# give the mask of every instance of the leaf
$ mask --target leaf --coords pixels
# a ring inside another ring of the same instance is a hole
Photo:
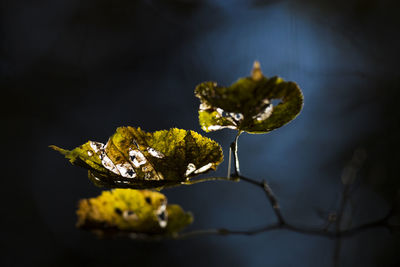
[[[163,130],[150,133],[129,126],[118,128],[115,134],[110,137],[106,145],[98,142],[90,141],[70,151],[53,146],[49,146],[64,155],[73,164],[89,169],[89,177],[97,186],[140,189],[149,188],[159,188],[178,185],[184,183],[190,184],[190,178],[216,168],[223,160],[222,150],[218,143],[195,132],[178,129]]]
[[[115,189],[111,191],[103,191],[101,195],[95,198],[85,199],[80,200],[77,212],[78,220],[77,227],[92,231],[100,236],[107,236],[128,235],[131,237],[137,235],[159,235],[163,236],[174,235],[188,225],[192,223],[193,219],[192,215],[186,212],[178,205],[167,205],[167,198],[161,193],[148,190]]]
[[[207,132],[219,130],[225,128],[235,129],[241,131],[245,131],[249,133],[266,133],[282,126],[294,119],[302,109],[303,103],[303,96],[301,91],[297,84],[293,82],[285,82],[282,78],[276,77],[267,78],[262,74],[259,63],[255,61],[251,77],[242,78],[229,87],[218,87],[216,82],[205,82],[198,85],[195,90],[195,95],[199,98],[201,103],[199,109],[199,121],[203,130]],[[273,104],[279,99],[279,104]]]

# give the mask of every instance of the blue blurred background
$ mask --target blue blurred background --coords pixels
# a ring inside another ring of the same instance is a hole
[[[144,242],[132,240],[99,240],[89,233],[77,230],[75,211],[79,199],[98,195],[102,191],[90,183],[84,169],[74,167],[48,147],[51,143],[70,149],[89,140],[105,142],[118,126],[139,126],[148,131],[177,127],[202,132],[197,121],[198,99],[194,98],[193,89],[199,82],[211,80],[227,86],[240,77],[249,75],[254,60],[260,61],[265,76],[278,75],[299,84],[304,93],[305,105],[299,117],[289,124],[266,135],[242,135],[239,142],[239,155],[243,174],[258,179],[267,179],[281,202],[282,211],[287,220],[296,224],[323,227],[328,215],[337,209],[342,188],[341,176],[357,148],[367,155],[366,161],[358,173],[358,179],[345,220],[354,226],[380,218],[388,212],[392,200],[399,188],[398,166],[399,158],[399,63],[400,31],[399,4],[395,1],[353,0],[323,1],[235,0],[150,0],[82,1],[72,0],[48,1],[2,0],[1,52],[0,63],[2,96],[3,148],[2,207],[1,227],[3,248],[0,262],[2,266],[316,266],[332,266],[334,242],[328,238],[311,236],[280,230],[253,236],[207,236],[178,241]],[[170,203],[177,203],[194,213],[195,222],[188,230],[221,227],[242,230],[262,226],[275,221],[274,215],[262,191],[245,183],[211,182],[165,190]],[[369,229],[343,241],[340,260],[341,266],[400,266],[398,240],[385,229]],[[226,157],[235,133],[229,129],[206,135],[222,144]],[[213,176],[227,175],[226,159],[216,172]]]

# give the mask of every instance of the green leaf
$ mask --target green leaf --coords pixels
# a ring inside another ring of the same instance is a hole
[[[186,212],[178,205],[167,205],[167,198],[161,193],[148,190],[115,189],[111,191],[103,191],[101,195],[95,198],[85,199],[80,200],[77,212],[78,220],[77,227],[92,231],[100,236],[106,236],[129,235],[130,237],[138,235],[153,236],[151,235],[163,236],[167,236],[176,234],[193,221],[192,215]]]
[[[141,189],[148,188],[162,188],[186,183],[190,185],[190,178],[215,169],[223,160],[222,150],[218,143],[195,132],[178,129],[163,130],[150,133],[129,126],[127,127],[119,127],[114,135],[110,137],[106,145],[98,142],[90,141],[70,151],[53,146],[49,146],[64,155],[73,164],[89,169],[89,178],[98,186]]]
[[[302,109],[303,103],[303,96],[301,91],[297,84],[293,82],[285,82],[282,78],[276,77],[267,78],[262,74],[259,63],[255,61],[251,77],[242,78],[227,88],[218,86],[216,82],[205,82],[198,85],[195,90],[195,95],[199,98],[201,103],[199,109],[199,121],[203,130],[207,132],[218,130],[225,128],[235,129],[239,131],[245,131],[249,133],[266,133],[280,127],[294,119]],[[280,101],[278,105],[274,105],[275,101]]]

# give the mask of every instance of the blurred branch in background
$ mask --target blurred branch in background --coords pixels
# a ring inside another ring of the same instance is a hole
[[[277,219],[277,223],[272,224],[259,228],[248,230],[232,230],[224,228],[200,230],[178,234],[174,237],[178,239],[200,236],[205,235],[254,235],[276,230],[286,230],[308,235],[314,235],[329,238],[335,241],[333,256],[333,266],[340,266],[340,251],[342,246],[343,238],[351,237],[365,230],[376,228],[386,228],[389,230],[399,226],[390,222],[394,214],[394,208],[391,208],[387,215],[382,218],[352,227],[351,218],[354,213],[353,208],[348,209],[348,205],[351,201],[351,194],[355,189],[359,185],[355,183],[357,179],[357,174],[361,168],[367,157],[366,151],[361,148],[355,150],[352,158],[343,171],[341,181],[343,186],[341,194],[339,206],[336,212],[329,214],[325,227],[320,228],[316,228],[304,226],[298,226],[288,222],[283,217],[278,200],[271,188],[265,180],[259,181],[244,176],[240,174],[238,152],[238,144],[239,132],[230,146],[230,152],[233,152],[234,173],[230,176],[261,188],[266,194]],[[347,228],[342,226],[346,219],[349,223]],[[334,229],[330,227],[334,222]]]

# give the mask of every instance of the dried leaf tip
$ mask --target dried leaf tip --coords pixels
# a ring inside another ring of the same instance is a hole
[[[254,81],[256,81],[260,80],[263,76],[261,69],[261,67],[259,61],[255,61],[253,65],[253,68],[251,72],[251,76]]]

